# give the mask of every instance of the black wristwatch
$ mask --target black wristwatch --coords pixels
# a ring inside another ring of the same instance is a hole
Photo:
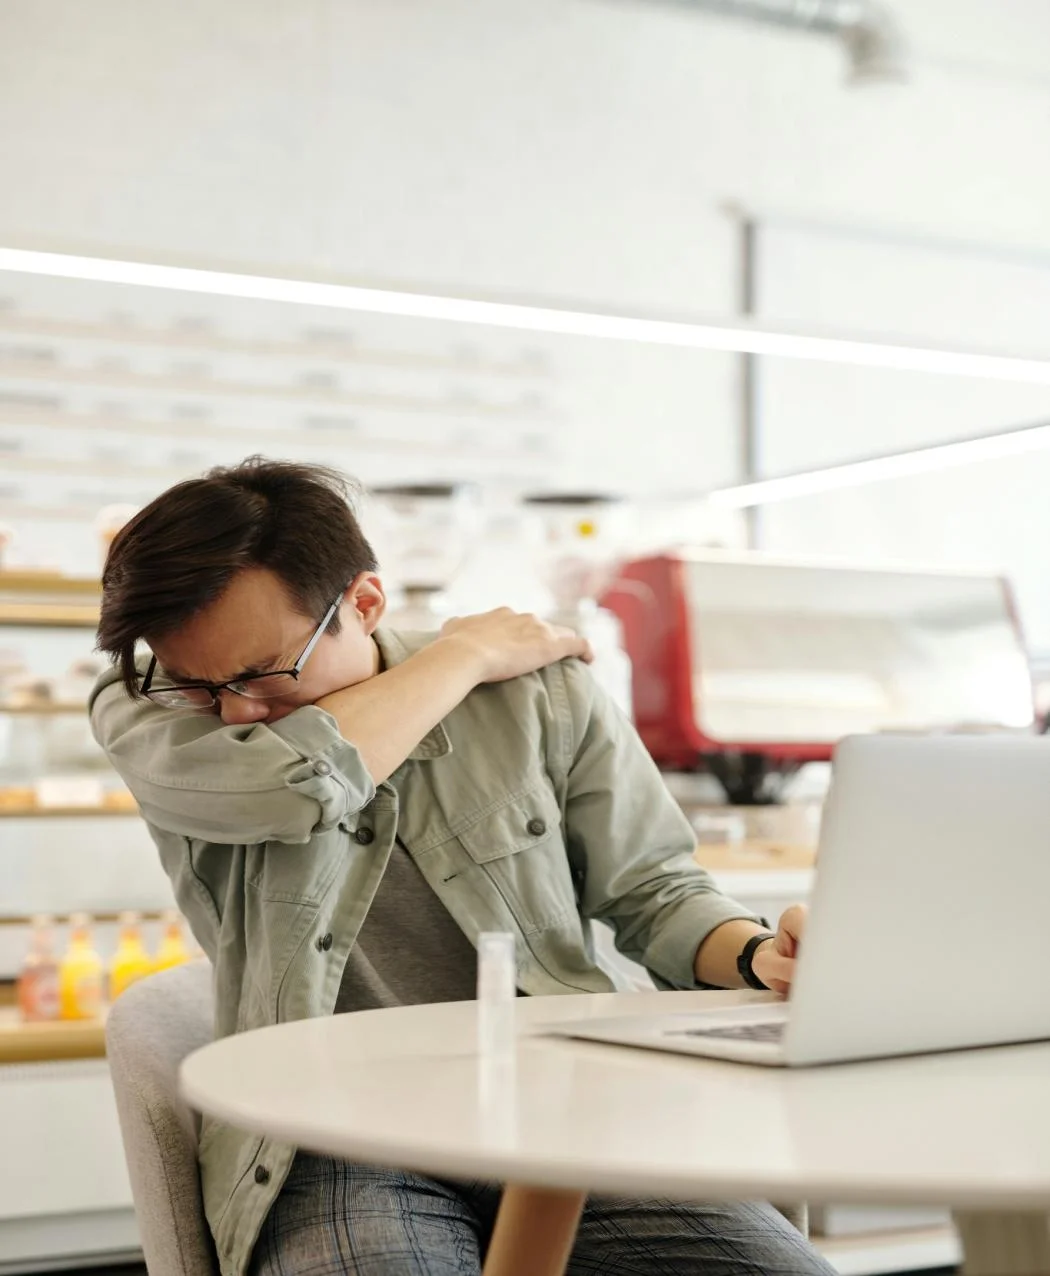
[[[744,982],[751,988],[757,990],[769,990],[767,985],[754,973],[752,962],[755,952],[759,945],[770,939],[775,939],[775,934],[771,932],[763,932],[753,936],[747,941],[737,959],[737,970]]]

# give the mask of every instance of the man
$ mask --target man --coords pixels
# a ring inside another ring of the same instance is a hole
[[[608,923],[622,952],[644,964],[662,987],[743,986],[740,955],[752,980],[784,991],[790,984],[802,910],[788,910],[775,940],[747,910],[719,894],[691,857],[692,834],[631,727],[599,690],[584,666],[590,652],[579,637],[505,610],[449,622],[435,639],[383,631],[384,594],[371,550],[352,514],[340,476],[321,468],[255,459],[175,486],[140,512],[116,537],[104,570],[99,645],[116,662],[92,693],[94,733],[138,801],[184,913],[214,967],[218,1035],[307,1016],[473,996],[478,933],[497,929],[517,936],[517,987],[527,995],[612,990],[621,978],[596,958],[590,922]],[[497,1185],[444,1182],[311,1156],[206,1119],[199,1144],[204,1200],[224,1276],[251,1272],[288,1276],[345,1271],[360,1276],[478,1273],[498,1200]],[[815,1252],[767,1205],[720,1207],[596,1200],[585,1210],[571,1268],[573,1272],[826,1271]]]

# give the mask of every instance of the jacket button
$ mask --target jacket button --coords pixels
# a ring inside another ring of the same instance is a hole
[[[262,1165],[258,1165],[255,1170],[254,1174],[255,1182],[260,1185],[268,1183],[271,1177],[268,1168]]]
[[[537,817],[529,820],[526,827],[526,831],[531,835],[537,837],[543,835],[546,831],[546,823],[541,819]]]
[[[313,771],[319,775],[325,776],[330,774],[332,770],[331,764],[324,760],[319,760],[313,764]]]
[[[327,933],[316,940],[316,949],[321,952],[326,952],[331,949],[333,942],[333,937],[331,933]]]
[[[362,845],[369,845],[374,841],[375,835],[374,830],[369,827],[360,827],[354,832],[354,837],[357,842]]]

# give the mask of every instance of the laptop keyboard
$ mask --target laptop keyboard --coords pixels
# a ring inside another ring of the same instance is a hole
[[[786,1027],[786,1021],[778,1020],[764,1022],[733,1025],[720,1025],[701,1028],[691,1028],[671,1031],[666,1035],[676,1035],[695,1036],[764,1043],[779,1043]]]

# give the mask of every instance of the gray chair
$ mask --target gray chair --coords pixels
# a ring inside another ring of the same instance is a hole
[[[143,1250],[150,1276],[215,1276],[218,1266],[211,1235],[204,1215],[197,1160],[199,1118],[182,1102],[177,1089],[177,1068],[185,1056],[213,1039],[211,967],[201,960],[150,977],[130,987],[113,1005],[107,1024],[106,1043]],[[777,1206],[804,1235],[807,1229],[806,1206]]]
[[[184,1056],[213,1040],[211,966],[205,961],[196,961],[152,976],[128,988],[113,1004],[106,1026],[106,1046],[144,1255],[150,1276],[217,1276],[218,1263],[203,1207],[197,1157],[200,1118],[183,1103],[177,1089],[177,1070]]]

